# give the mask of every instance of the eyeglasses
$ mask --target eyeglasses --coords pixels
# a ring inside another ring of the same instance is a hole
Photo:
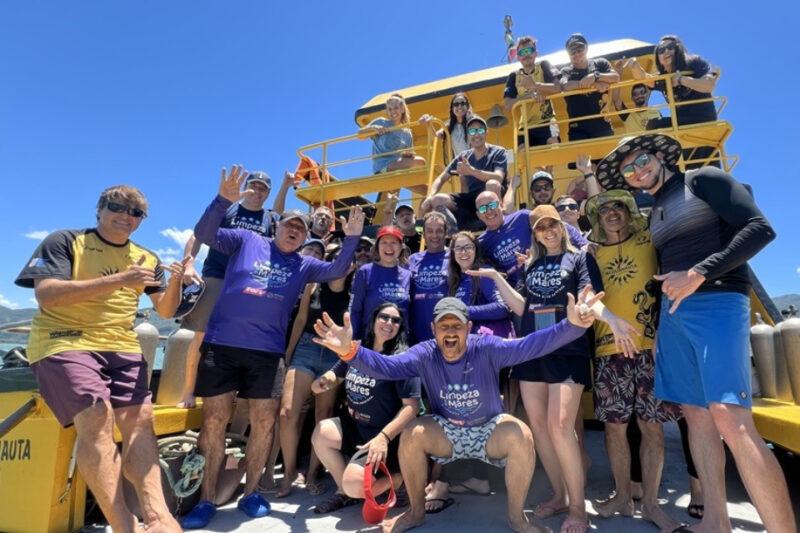
[[[586,46],[584,45],[574,45],[567,49],[568,55],[572,55],[583,52],[586,48]]]
[[[467,133],[470,135],[482,135],[486,133],[486,128],[480,127],[476,128],[468,128]]]
[[[477,208],[478,213],[483,214],[484,214],[490,210],[498,209],[499,205],[499,201],[492,201],[492,202],[482,205]]]
[[[553,190],[553,186],[548,184],[546,185],[541,185],[536,187],[532,187],[531,190],[533,192],[542,192],[549,191]]]
[[[623,202],[617,201],[610,203],[606,204],[600,207],[598,211],[599,215],[604,216],[612,210],[619,212],[626,211],[627,209],[626,205]]]
[[[465,244],[467,245],[455,246],[453,247],[453,251],[457,254],[459,254],[467,252],[474,252],[476,247],[472,244]]]
[[[384,313],[379,313],[377,316],[378,320],[395,325],[400,325],[402,321],[401,317],[392,316],[388,314]]]
[[[371,247],[367,246],[361,246],[356,248],[356,253],[367,253],[371,251]]]
[[[658,45],[656,49],[656,54],[661,54],[667,51],[671,51],[676,49],[677,46],[675,42],[670,41],[663,44]]]
[[[115,202],[107,202],[105,206],[108,210],[117,213],[126,213],[131,216],[137,218],[142,218],[146,216],[145,211],[141,209],[127,206],[127,205]]]
[[[569,203],[567,204],[563,204],[556,206],[556,210],[559,212],[563,212],[567,210],[576,211],[580,210],[578,204]]]
[[[465,101],[457,101],[452,104],[452,107],[462,107],[467,108],[469,107],[469,103]]]
[[[624,178],[627,179],[631,178],[634,175],[636,167],[640,169],[644,167],[651,162],[651,156],[649,153],[643,152],[636,157],[633,163],[626,165],[621,168],[621,173]]]
[[[534,46],[529,46],[531,47],[527,47],[519,49],[518,48],[517,55],[519,57],[524,57],[535,54],[536,52],[536,47]]]

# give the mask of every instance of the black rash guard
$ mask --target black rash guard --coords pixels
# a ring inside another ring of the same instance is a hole
[[[749,294],[750,279],[746,262],[775,238],[776,234],[755,203],[748,188],[720,169],[713,167],[704,167],[684,174],[677,172],[667,180],[657,193],[650,221],[652,240],[657,250],[661,273],[692,269],[707,278],[697,292],[733,292]]]

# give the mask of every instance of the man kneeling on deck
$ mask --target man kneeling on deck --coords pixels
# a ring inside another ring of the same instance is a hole
[[[503,412],[498,383],[499,369],[545,355],[579,337],[594,322],[589,308],[602,298],[602,293],[590,298],[585,290],[579,297],[578,305],[569,297],[568,318],[553,326],[520,339],[508,340],[488,335],[469,335],[471,326],[466,305],[457,298],[442,298],[434,308],[432,328],[435,337],[392,357],[384,357],[352,341],[352,330],[348,313],[344,315],[344,326],[336,325],[326,313],[314,326],[321,338],[315,340],[333,351],[357,369],[377,378],[395,380],[419,377],[428,392],[432,415],[419,418],[408,425],[401,434],[399,453],[400,465],[412,508],[383,525],[384,531],[399,532],[421,525],[425,519],[425,486],[427,479],[427,458],[443,464],[460,459],[475,459],[506,468],[509,526],[516,531],[545,531],[526,520],[523,507],[532,478],[535,461],[533,438],[529,428],[521,421]]]

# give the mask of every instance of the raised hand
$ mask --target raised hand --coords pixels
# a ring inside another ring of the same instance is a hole
[[[529,250],[525,252],[527,253],[523,253],[515,251],[515,255],[517,264],[517,268],[523,268],[526,262],[529,258],[530,250]]]
[[[348,219],[346,221],[343,216],[339,218],[344,232],[346,236],[361,236],[363,229],[365,216],[361,207],[359,206],[355,206],[350,208]]]
[[[684,271],[678,271],[652,276],[657,280],[663,281],[662,287],[662,291],[673,303],[668,313],[672,314],[675,312],[682,301],[693,293],[705,282],[706,278],[702,275],[691,269]]]
[[[570,292],[568,294],[567,317],[570,322],[577,326],[587,328],[593,324],[595,318],[591,308],[594,304],[601,300],[604,295],[603,291],[592,296],[590,287],[586,285],[579,295],[577,302]]]
[[[131,265],[127,270],[120,273],[118,275],[123,287],[138,289],[145,287],[157,287],[162,284],[155,279],[155,272],[153,268],[149,268],[142,266],[147,258],[142,254],[135,264]]]
[[[470,165],[465,155],[462,154],[458,163],[456,169],[457,174],[461,175],[461,176],[474,174],[475,169]]]
[[[242,198],[249,194],[253,194],[252,190],[241,191],[241,186],[250,174],[240,165],[233,165],[230,174],[227,173],[225,168],[222,168],[218,194],[231,202],[237,202]]]
[[[190,256],[185,256],[182,261],[178,262],[177,261],[172,263],[167,267],[167,271],[170,273],[170,277],[168,281],[168,285],[171,285],[175,283],[182,283],[188,266],[191,264],[194,258]]]
[[[314,330],[319,335],[312,340],[317,343],[327,348],[341,356],[347,355],[350,352],[353,332],[350,317],[350,313],[345,313],[343,318],[344,324],[338,327],[327,312],[323,312],[322,318],[317,320],[314,326]]]
[[[578,154],[576,161],[576,169],[584,175],[592,172],[591,160],[589,156],[585,154]]]

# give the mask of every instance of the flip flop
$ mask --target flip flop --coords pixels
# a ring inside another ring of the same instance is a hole
[[[426,498],[425,502],[442,502],[442,506],[440,508],[432,510],[425,510],[426,514],[437,514],[443,511],[452,505],[456,501],[452,498],[449,497],[445,499],[443,498]]]
[[[687,514],[691,517],[700,520],[704,517],[704,504],[690,504],[687,508]]]
[[[568,511],[570,507],[566,506],[558,507],[553,505],[547,504],[538,504],[534,510],[533,515],[538,519],[546,519],[556,515],[561,514]],[[547,510],[547,512],[543,512],[543,510]]]
[[[694,533],[687,525],[683,524],[672,530],[672,533]]]

